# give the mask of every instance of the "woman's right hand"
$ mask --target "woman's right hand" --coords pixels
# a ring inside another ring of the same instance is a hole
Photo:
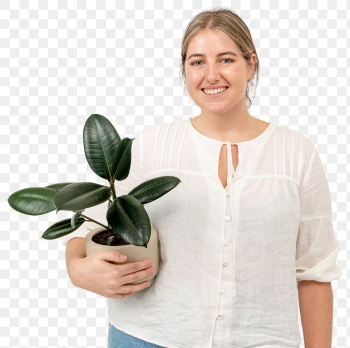
[[[79,258],[71,260],[69,267],[69,273],[71,276],[71,280],[74,286],[87,290],[108,298],[123,299],[130,296],[136,292],[144,289],[150,285],[147,281],[137,284],[126,284],[151,275],[152,264],[152,260],[145,260],[124,264],[112,264],[110,261],[121,263],[126,261],[128,258],[120,259],[121,253],[115,250],[98,252],[84,258]]]

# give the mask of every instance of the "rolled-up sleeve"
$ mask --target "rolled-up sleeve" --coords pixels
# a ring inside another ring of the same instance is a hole
[[[308,280],[323,282],[329,282],[340,278],[342,274],[342,270],[336,263],[340,245],[334,233],[332,221],[332,212],[329,185],[327,179],[320,157],[315,146],[305,174],[299,188],[299,193],[301,212],[301,219],[297,236],[296,255],[296,274],[297,282]]]
[[[142,160],[143,152],[143,134],[141,129],[136,134],[132,144],[131,154],[132,152],[130,171],[128,176],[125,180],[119,181],[115,180],[115,191],[117,197],[128,193],[135,187],[144,181],[143,168],[143,158]],[[106,217],[108,206],[108,201],[86,209],[82,214],[107,226],[108,225]],[[85,238],[90,231],[101,226],[91,221],[86,221],[75,231],[61,238],[62,244],[66,247],[70,239],[77,237]],[[109,185],[108,181],[100,184]]]

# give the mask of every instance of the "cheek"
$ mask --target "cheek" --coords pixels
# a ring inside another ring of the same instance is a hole
[[[243,71],[232,71],[228,77],[227,78],[229,82],[231,85],[232,89],[237,91],[237,92],[241,90],[246,90],[247,86],[247,80],[245,76],[242,72]]]
[[[244,82],[244,74],[243,74],[241,69],[237,67],[238,68],[233,69],[229,71],[227,71],[227,75],[226,75],[229,80],[230,78],[230,81],[234,81],[236,84],[240,84],[243,80]]]
[[[194,88],[196,87],[195,84],[198,84],[198,81],[201,81],[203,78],[201,73],[194,71],[192,71],[186,75],[186,77],[188,84],[191,84],[191,87]]]

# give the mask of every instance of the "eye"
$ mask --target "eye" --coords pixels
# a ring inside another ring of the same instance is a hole
[[[232,62],[233,62],[233,60],[228,58],[226,58],[222,60],[228,60]]]
[[[202,62],[204,61],[195,61],[190,64],[194,66],[199,65],[194,63]],[[229,58],[224,58],[226,59],[223,59],[220,61],[227,60],[231,62],[233,62],[235,61]]]
[[[203,62],[201,61],[195,61],[190,64],[192,65],[198,65],[194,63]]]

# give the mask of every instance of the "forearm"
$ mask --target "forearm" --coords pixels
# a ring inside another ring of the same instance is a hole
[[[325,283],[313,281],[300,281],[298,284],[298,294],[299,298],[300,314],[302,325],[304,338],[305,348],[331,348],[332,342],[333,309],[333,293],[331,283]]]
[[[68,274],[72,282],[72,277],[70,265],[71,261],[75,259],[80,259],[86,257],[86,255],[85,238],[77,237],[70,239],[69,241],[66,248],[66,266]]]

